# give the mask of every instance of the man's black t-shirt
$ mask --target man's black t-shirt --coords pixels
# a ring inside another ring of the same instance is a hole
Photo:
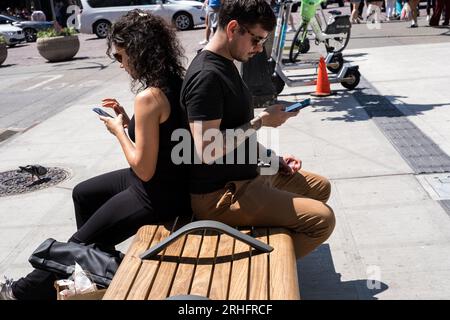
[[[236,128],[250,121],[254,115],[251,103],[251,96],[247,87],[241,78],[237,69],[232,61],[207,50],[203,50],[193,60],[187,72],[181,91],[181,105],[185,109],[189,121],[204,121],[221,119],[220,130]],[[190,166],[191,193],[200,194],[212,192],[221,188],[229,181],[251,179],[257,176],[257,165],[249,157],[249,139],[234,151],[234,162],[230,164],[226,156],[212,164],[195,164]],[[237,151],[241,152],[245,146],[245,164],[238,164]]]

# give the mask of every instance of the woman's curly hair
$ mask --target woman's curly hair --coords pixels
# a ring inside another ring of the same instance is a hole
[[[138,92],[149,87],[156,87],[162,89],[168,88],[170,77],[174,77],[182,78],[185,70],[181,62],[184,52],[172,28],[165,23],[162,18],[153,15],[149,12],[136,9],[129,12],[113,24],[107,38],[107,55],[112,58],[112,51],[113,45],[124,48],[129,58],[128,60],[132,70],[132,91]]]

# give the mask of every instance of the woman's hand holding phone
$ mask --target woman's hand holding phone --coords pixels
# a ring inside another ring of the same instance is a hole
[[[123,118],[123,117],[120,113],[118,116],[114,118],[102,116],[100,116],[100,121],[101,119],[104,123],[109,132],[114,135],[117,136],[117,134],[124,131]]]
[[[123,119],[123,127],[126,128],[128,127],[130,120],[125,110],[119,103],[116,99],[112,98],[104,98],[106,99],[102,99],[102,106],[106,108],[112,108],[116,114],[117,115],[122,115]]]

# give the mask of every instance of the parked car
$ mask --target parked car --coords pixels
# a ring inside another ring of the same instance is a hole
[[[82,9],[81,14],[81,26],[80,30],[82,33],[95,34],[100,38],[106,38],[110,25],[129,11],[135,9],[147,10],[165,19],[168,23],[172,23],[179,30],[185,30],[192,29],[195,25],[203,24],[205,19],[201,3],[197,1],[165,0],[81,0]]]
[[[0,24],[0,32],[4,37],[8,46],[11,47],[15,46],[17,44],[25,41],[25,37],[24,33],[21,28],[14,26],[10,24]]]
[[[37,37],[37,32],[48,29],[53,27],[53,22],[49,21],[33,21],[23,20],[19,18],[6,15],[0,15],[0,24],[2,25],[7,24],[11,24],[22,29],[25,35],[25,40],[28,42],[32,42],[36,41]]]

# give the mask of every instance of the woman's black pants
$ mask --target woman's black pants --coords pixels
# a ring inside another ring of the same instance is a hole
[[[141,226],[159,221],[157,214],[148,201],[144,201],[142,197],[131,185],[131,174],[130,169],[122,169],[95,177],[80,183],[73,189],[72,193],[78,231],[68,240],[73,242],[90,244],[96,243],[105,248],[112,248],[116,245],[134,235]],[[12,287],[14,296],[20,300],[56,300],[56,292],[53,285],[57,277],[54,273],[36,269],[25,277],[15,281]]]

